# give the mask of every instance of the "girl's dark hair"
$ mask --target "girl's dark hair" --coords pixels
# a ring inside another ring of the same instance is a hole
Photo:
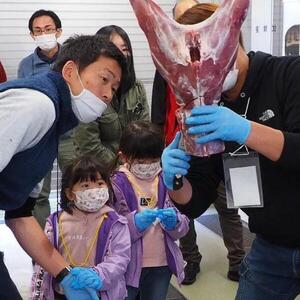
[[[115,60],[119,65],[122,71],[122,75],[121,84],[123,87],[123,80],[127,75],[127,67],[126,60],[124,56],[120,50],[111,42],[104,39],[98,36],[92,35],[74,35],[66,40],[62,45],[57,58],[52,67],[53,70],[61,73],[64,66],[69,60],[74,61],[78,66],[78,71],[80,72],[89,65],[95,62],[102,56]]]
[[[76,183],[89,180],[93,181],[97,181],[97,175],[100,174],[102,178],[106,183],[111,191],[110,179],[110,175],[106,166],[95,159],[96,158],[90,157],[85,156],[77,159],[65,169],[62,176],[61,199],[61,208],[70,214],[72,214],[72,210],[74,206],[74,202],[68,199],[66,193],[67,188],[71,190]]]
[[[162,154],[164,147],[164,142],[163,133],[161,129],[156,125],[152,123],[144,121],[136,121],[129,124],[125,129],[122,134],[120,142],[119,150],[127,157],[131,159],[140,159],[159,158]]]
[[[135,72],[133,56],[133,52],[130,40],[128,35],[121,27],[114,25],[108,25],[110,26],[105,26],[99,29],[96,33],[96,35],[100,35],[100,36],[108,41],[110,41],[112,36],[115,34],[119,35],[124,41],[129,51],[130,55],[127,59],[127,75],[124,79],[123,91],[124,93],[128,91],[128,90],[132,88],[136,81],[136,76]]]

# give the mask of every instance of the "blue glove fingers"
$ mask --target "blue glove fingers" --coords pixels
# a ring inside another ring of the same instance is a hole
[[[153,223],[157,216],[157,211],[148,209],[137,213],[136,213],[134,218],[135,220],[136,227],[141,231],[145,230]]]
[[[90,288],[98,290],[102,287],[102,284],[101,280],[97,279],[99,280],[94,279],[90,279],[87,283],[87,286]]]
[[[213,141],[220,140],[221,140],[220,135],[216,132],[212,132],[214,133],[208,134],[197,139],[196,142],[199,144],[201,144]]]
[[[141,212],[140,213],[147,218],[154,218],[152,217],[156,218],[157,214],[157,211],[155,210],[147,209]]]
[[[173,140],[168,146],[167,149],[171,150],[172,149],[176,149],[178,148],[181,136],[181,133],[179,132],[177,132],[174,139]]]
[[[76,299],[77,300],[98,300],[98,296],[95,290],[83,289],[73,289],[71,286],[72,282],[77,279],[75,274],[74,276],[70,273],[62,280],[61,285],[63,287],[64,293],[67,299],[70,300]]]
[[[174,209],[172,208],[167,208],[169,209],[165,209],[163,212],[163,215],[167,217],[172,217],[177,215]]]
[[[162,221],[163,226],[168,230],[172,230],[175,229],[175,228],[177,224],[177,216],[171,216],[173,217],[167,216],[169,217],[164,217],[164,219]]]
[[[176,174],[184,176],[188,174],[188,170],[187,169],[179,168],[172,167],[170,171],[172,172],[163,172],[163,177],[164,181],[165,179],[169,181],[170,179],[172,187],[173,187],[173,181],[174,177]]]
[[[162,159],[167,160],[171,158],[177,158],[184,161],[188,162],[191,158],[191,156],[185,153],[183,150],[179,149],[173,149],[171,150],[166,148],[163,153],[162,155]]]
[[[169,170],[175,174],[177,174],[172,171],[172,168],[179,168],[186,169],[186,170],[190,168],[190,164],[187,162],[183,160],[176,158],[172,158],[174,157],[170,158],[169,159],[167,168],[166,172],[167,171]]]
[[[211,114],[207,115],[193,116],[187,118],[185,123],[190,126],[195,125],[200,125],[207,124],[211,123],[215,121],[217,117],[217,114]]]
[[[81,271],[82,273],[83,268],[79,267],[76,267],[71,269],[71,273],[72,275],[76,275],[77,276]]]
[[[93,287],[90,285],[97,286],[101,283],[101,280],[98,275],[93,269],[89,268],[78,268],[80,267],[72,269],[72,275],[74,275],[74,279],[71,285],[74,289],[79,289],[87,287]]]
[[[197,134],[206,134],[212,132],[213,132],[219,129],[219,126],[222,124],[214,123],[209,123],[211,124],[206,124],[192,127],[188,129],[188,133],[192,135]]]
[[[88,288],[86,289],[88,293],[90,296],[90,298],[88,299],[93,300],[98,300],[100,299],[96,291],[95,290],[95,289]]]
[[[217,112],[218,111],[220,107],[216,105],[205,105],[197,107],[196,107],[191,110],[191,116],[204,115],[213,114]]]

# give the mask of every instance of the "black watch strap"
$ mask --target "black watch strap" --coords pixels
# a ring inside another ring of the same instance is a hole
[[[67,266],[63,269],[62,269],[56,277],[56,279],[55,277],[56,282],[60,283],[70,272],[72,268],[71,266]]]

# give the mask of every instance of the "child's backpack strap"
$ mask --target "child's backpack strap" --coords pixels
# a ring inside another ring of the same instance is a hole
[[[163,177],[161,172],[159,176],[158,191],[158,208],[164,208],[165,201],[166,197],[166,194],[167,190],[165,185],[163,181]]]
[[[112,211],[107,213],[107,217],[102,224],[102,225],[99,231],[96,249],[96,253],[95,262],[97,264],[101,263],[103,260],[105,248],[110,237],[110,232],[113,225],[119,218],[119,217],[116,212]]]
[[[58,219],[60,216],[62,212],[62,210],[58,211],[56,211],[56,212],[50,215],[50,219],[52,224],[53,232],[53,245],[55,249],[58,249],[58,242],[59,238],[58,227]]]
[[[127,177],[123,172],[117,172],[119,171],[115,172],[112,178],[113,187],[114,185],[116,186],[118,190],[114,189],[114,191],[115,197],[117,201],[121,201],[123,197],[122,196],[122,192],[124,196],[124,198],[128,207],[131,212],[138,209],[137,204],[137,199],[134,190]]]

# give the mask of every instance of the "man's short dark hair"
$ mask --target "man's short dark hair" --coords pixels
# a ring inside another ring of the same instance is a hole
[[[126,59],[122,52],[111,42],[104,39],[97,35],[76,35],[67,39],[62,45],[57,58],[52,68],[53,70],[61,73],[64,66],[70,60],[75,62],[78,66],[78,71],[81,72],[84,68],[98,60],[102,56],[113,59],[118,63],[122,71],[122,78],[126,73],[127,67],[126,63]]]
[[[52,11],[48,10],[39,10],[35,12],[34,12],[32,16],[31,16],[29,20],[28,27],[31,33],[32,31],[33,33],[33,23],[34,19],[43,16],[47,16],[51,17],[54,22],[56,29],[61,29],[62,27],[61,21],[57,15]]]

